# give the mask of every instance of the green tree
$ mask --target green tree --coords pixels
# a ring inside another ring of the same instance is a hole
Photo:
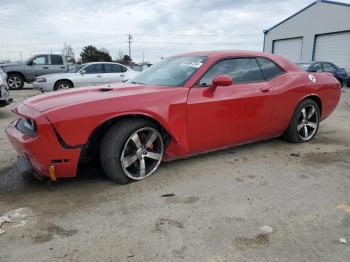
[[[124,55],[123,60],[123,64],[128,65],[130,65],[132,61],[132,60],[129,55]]]
[[[90,45],[85,47],[84,47],[80,55],[83,63],[92,62],[104,62],[102,61],[111,62],[112,60],[112,58],[109,53],[108,50],[104,49],[99,50],[94,46]]]

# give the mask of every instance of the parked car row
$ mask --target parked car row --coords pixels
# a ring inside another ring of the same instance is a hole
[[[128,80],[136,74],[136,72],[125,66],[117,63],[107,62],[95,62],[83,64],[65,73],[49,74],[36,77],[32,87],[42,92],[62,90],[77,87],[90,86],[120,82]]]
[[[124,81],[136,74],[137,72],[123,65],[117,63],[101,62],[83,64],[70,69],[68,64],[64,56],[59,54],[40,54],[31,57],[23,62],[24,63],[14,64],[0,65],[0,67],[7,75],[7,83],[10,89],[22,89],[25,82],[29,83],[33,83],[33,87],[43,92],[46,91],[52,91],[77,87],[96,85]]]
[[[341,68],[332,63],[328,62],[320,61],[315,61],[311,62],[301,62],[296,64],[300,66],[306,71],[309,72],[318,72],[316,73],[323,72],[327,72],[332,73],[342,86],[350,85],[349,80],[350,82],[350,74],[349,76],[344,68]]]

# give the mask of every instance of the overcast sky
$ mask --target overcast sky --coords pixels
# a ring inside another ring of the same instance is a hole
[[[146,60],[155,62],[161,57],[165,57],[181,52],[196,50],[222,50],[239,49],[262,50],[263,40],[263,30],[269,28],[314,1],[311,0],[203,0],[67,0],[21,0],[0,0],[0,59],[5,58],[19,60],[21,51],[24,59],[34,53],[48,52],[61,53],[64,42],[71,44],[78,57],[83,46],[91,44],[99,48],[103,47],[109,50],[113,58],[118,58],[118,51],[128,54],[127,34],[132,34],[134,38],[132,45],[132,56],[134,60],[141,61],[143,52]],[[350,0],[345,0],[348,4]]]

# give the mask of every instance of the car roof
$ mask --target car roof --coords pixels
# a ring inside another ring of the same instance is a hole
[[[126,66],[119,63],[113,62],[107,62],[101,61],[103,62],[94,62],[84,63],[85,65],[98,64],[116,64],[126,67]]]
[[[303,61],[301,62],[296,62],[296,64],[307,64],[322,63],[329,63],[334,64],[332,62],[326,61]]]
[[[269,56],[269,54],[263,52],[257,51],[237,50],[222,50],[220,51],[200,51],[185,53],[184,53],[180,55],[199,56],[217,57],[232,56]]]

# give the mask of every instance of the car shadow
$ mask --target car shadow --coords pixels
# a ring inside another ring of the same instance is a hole
[[[79,164],[78,169],[77,176],[73,178],[58,179],[56,183],[50,183],[47,178],[42,181],[37,180],[34,176],[28,173],[20,173],[18,172],[15,164],[10,166],[0,169],[0,195],[17,195],[38,192],[45,192],[54,190],[73,191],[78,191],[81,189],[91,190],[91,193],[99,191],[110,186],[114,187],[119,185],[109,180],[105,175],[100,165],[95,164]],[[289,147],[291,144],[283,140],[277,138],[275,139],[252,143],[197,155],[188,158],[178,159],[173,161],[161,163],[160,169],[170,169],[179,165],[187,165],[190,161],[194,163],[206,159],[220,159],[231,154],[235,154],[234,158],[240,158],[240,154],[247,150],[252,151],[256,150],[267,145],[277,145],[284,147]]]

